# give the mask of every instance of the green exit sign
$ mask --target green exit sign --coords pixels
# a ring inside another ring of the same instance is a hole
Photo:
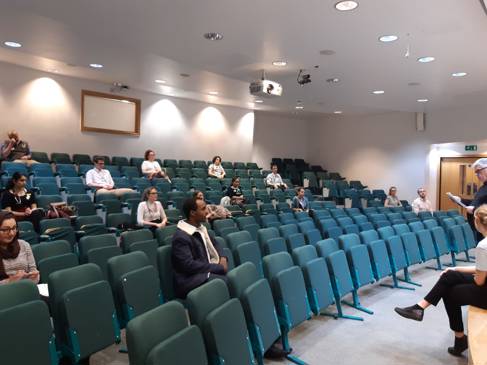
[[[477,151],[477,145],[466,145],[465,147],[465,151]]]

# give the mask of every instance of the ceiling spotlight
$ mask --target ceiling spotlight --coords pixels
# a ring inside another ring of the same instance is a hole
[[[330,78],[326,80],[326,82],[331,83],[337,83],[341,80],[340,79],[335,77],[336,78]]]
[[[279,67],[283,67],[287,65],[287,62],[282,60],[280,60],[272,62],[273,65]]]
[[[92,63],[90,64],[89,65],[89,66],[96,69],[100,69],[104,67],[102,64]]]
[[[465,72],[455,72],[457,73],[452,73],[452,76],[455,77],[463,77],[467,75],[467,73]]]
[[[215,32],[204,33],[204,38],[209,39],[207,40],[217,41],[223,39],[223,35],[219,33]]]
[[[257,99],[253,102],[258,103],[263,103],[263,100]]]
[[[5,40],[4,45],[12,48],[18,48],[22,47],[22,44],[14,41],[6,41]]]
[[[384,35],[380,37],[379,38],[380,41],[385,43],[392,42],[396,41],[398,38],[398,36],[394,35]]]
[[[334,114],[342,114],[342,111],[338,110],[334,111]]]
[[[166,82],[166,81],[161,79],[157,79],[153,82],[160,84],[165,84]]]
[[[425,103],[429,101],[429,100],[425,98],[423,99],[417,99],[417,102],[421,103]]]
[[[320,50],[319,53],[320,55],[329,56],[334,55],[336,52],[334,50],[324,49],[325,50]]]
[[[348,11],[353,10],[358,7],[358,3],[355,1],[341,1],[335,4],[335,8],[340,11]]]
[[[383,90],[376,90],[372,92],[373,94],[378,95],[384,94],[386,92]]]
[[[418,62],[423,63],[427,63],[431,62],[435,60],[435,58],[431,56],[424,56],[426,57],[421,57],[417,59]]]
[[[418,82],[410,82],[409,81],[408,86],[419,86],[422,85]]]
[[[294,107],[296,108],[294,109],[300,110],[304,109],[304,106],[300,105],[298,105]]]
[[[215,96],[219,94],[218,91],[209,91],[208,94],[213,95]]]
[[[184,73],[182,73],[178,74],[182,77],[186,78],[190,77],[190,74]]]

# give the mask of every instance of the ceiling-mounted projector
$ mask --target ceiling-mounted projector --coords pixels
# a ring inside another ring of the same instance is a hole
[[[282,95],[282,87],[279,83],[270,80],[266,80],[265,76],[265,72],[263,70],[262,78],[261,80],[253,81],[249,86],[250,94],[261,97],[265,97],[280,96]]]

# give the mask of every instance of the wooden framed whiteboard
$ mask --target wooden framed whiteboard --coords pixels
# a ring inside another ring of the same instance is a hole
[[[136,99],[123,96],[103,93],[85,90],[82,90],[81,97],[81,131],[88,131],[123,135],[140,136],[140,123],[141,103],[140,99]]]

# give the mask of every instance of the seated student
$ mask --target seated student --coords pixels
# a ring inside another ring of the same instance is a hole
[[[412,203],[412,208],[414,212],[414,213],[418,214],[420,212],[427,211],[431,212],[433,211],[431,202],[427,199],[426,192],[427,191],[423,188],[418,188],[417,192],[419,196],[419,197],[415,199]]]
[[[208,211],[207,218],[210,222],[211,221],[218,219],[223,219],[232,217],[232,213],[222,205],[211,204],[207,204],[207,209]],[[201,191],[195,191],[193,194],[193,198],[198,199],[205,200],[204,195]]]
[[[448,352],[455,356],[460,356],[468,347],[467,337],[464,332],[461,307],[465,305],[472,305],[487,310],[487,237],[487,205],[484,204],[475,211],[474,216],[476,229],[482,234],[484,238],[478,245],[475,252],[476,262],[476,266],[468,266],[448,268],[442,272],[440,278],[430,292],[421,300],[417,304],[407,307],[402,308],[396,307],[395,310],[398,314],[406,318],[418,321],[422,321],[425,309],[432,305],[436,306],[442,298],[449,320],[450,329],[454,332],[455,337],[454,346],[448,348]]]
[[[389,188],[389,193],[384,203],[384,207],[400,207],[403,205],[402,204],[396,194],[397,194],[397,188],[393,186]]]
[[[0,149],[2,159],[9,161],[30,165],[38,162],[31,159],[31,155],[30,151],[29,144],[25,141],[20,140],[18,132],[14,131],[9,131],[7,135],[8,139],[3,144]]]
[[[150,180],[154,178],[164,178],[170,182],[171,182],[169,178],[165,173],[165,172],[161,167],[159,163],[155,159],[156,156],[154,151],[149,149],[150,150],[145,151],[144,157],[145,159],[141,166],[141,170],[144,175]]]
[[[218,242],[209,235],[206,227],[201,223],[206,222],[206,218],[208,213],[204,199],[188,198],[183,203],[183,213],[187,220],[178,221],[177,230],[172,239],[172,263],[174,274],[174,286],[177,298],[184,299],[191,290],[213,279],[219,278],[227,281],[226,274],[228,270],[228,263]]]
[[[239,205],[241,208],[245,202],[245,198],[240,187],[240,179],[238,176],[234,176],[231,181],[231,185],[228,188],[226,194],[230,199],[230,204],[235,205]]]
[[[16,221],[30,221],[33,225],[36,232],[40,233],[40,221],[43,217],[43,211],[37,208],[35,194],[26,188],[27,178],[26,176],[19,172],[15,172],[9,181],[4,192],[3,192],[1,200],[1,205],[3,209],[12,212],[12,213]]]
[[[94,168],[86,172],[86,185],[95,189],[96,189],[96,194],[101,193],[110,193],[115,195],[119,197],[125,193],[132,192],[134,190],[127,188],[115,188],[113,180],[109,171],[103,168],[105,164],[103,158],[95,155],[94,160]]]
[[[276,164],[272,164],[271,167],[272,172],[268,174],[265,180],[267,186],[273,188],[271,189],[276,189],[280,188],[280,189],[284,190],[288,188],[286,184],[283,181],[279,173],[278,172],[278,168]]]
[[[137,215],[137,222],[139,226],[147,226],[153,231],[158,228],[164,228],[168,221],[163,207],[160,201],[158,201],[158,190],[154,187],[149,187],[144,190],[142,197],[142,202],[138,204]]]
[[[18,239],[18,232],[16,220],[11,212],[4,211],[0,211],[0,284],[6,284],[24,279],[32,280],[36,285],[39,281],[39,274],[30,245],[26,241]]]
[[[293,197],[292,203],[292,207],[293,211],[304,211],[308,212],[309,210],[309,202],[305,195],[305,190],[303,187],[299,187],[297,188],[296,189],[296,195],[297,196]]]
[[[225,171],[223,167],[221,165],[221,157],[219,156],[215,156],[212,160],[212,165],[211,163],[208,169],[208,174],[210,177],[214,177],[219,179],[223,179],[225,176]]]

